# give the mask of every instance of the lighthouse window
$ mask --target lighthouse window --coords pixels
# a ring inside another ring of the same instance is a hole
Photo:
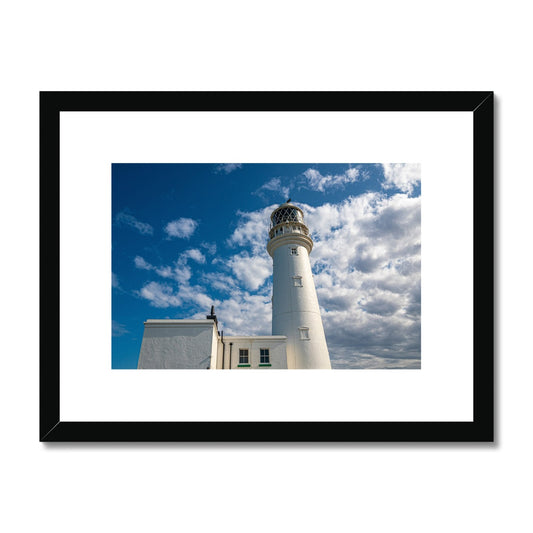
[[[301,327],[300,329],[299,327],[300,335],[300,340],[310,340],[309,333],[309,328],[305,327]]]
[[[296,248],[290,248],[290,255],[298,255],[298,249]]]
[[[293,283],[295,287],[301,287],[303,286],[302,281],[302,277],[300,276],[294,276],[293,279]]]
[[[266,364],[270,363],[270,359],[269,350],[268,348],[260,348],[260,364]]]
[[[248,349],[239,349],[239,364],[248,364],[249,362]]]

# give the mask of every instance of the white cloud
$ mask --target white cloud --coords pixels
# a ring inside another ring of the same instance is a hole
[[[154,268],[152,265],[147,262],[144,258],[140,256],[135,256],[134,261],[135,267],[144,270],[153,270]]]
[[[373,191],[356,197],[350,197],[338,204],[326,204],[316,207],[301,205],[314,240],[314,248],[310,257],[324,325],[334,368],[420,368],[420,198],[401,193],[390,196]],[[136,260],[139,268],[148,266],[167,281],[162,283],[152,282],[146,284],[138,294],[156,307],[173,307],[192,310],[188,317],[202,318],[213,304],[226,334],[254,335],[271,333],[271,290],[272,262],[266,251],[270,215],[275,205],[253,212],[238,212],[238,223],[227,243],[239,249],[231,256],[214,258],[226,271],[196,273],[201,286],[190,283],[194,275],[187,263],[208,264],[200,249],[192,248],[183,252],[172,266],[153,267],[142,258]],[[208,295],[210,290],[218,291],[226,297],[216,301]]]
[[[212,255],[216,254],[217,250],[217,246],[216,243],[213,242],[213,243],[204,242],[200,244],[202,248],[206,249],[207,253],[211,255]]]
[[[314,247],[310,257],[325,329],[334,367],[359,368],[418,368],[420,364],[420,197],[412,198],[405,194],[390,196],[374,192],[352,197],[338,204],[324,204],[318,207],[302,206],[307,224],[312,232]],[[239,213],[239,224],[227,242],[233,245],[246,248],[225,262],[232,272],[232,277],[244,288],[226,286],[231,296],[219,304],[217,315],[225,321],[233,334],[253,335],[258,331],[269,334],[271,330],[271,261],[265,250],[266,246],[269,216],[275,205],[250,213]]]
[[[143,286],[138,293],[140,297],[149,301],[152,306],[160,308],[176,307],[181,305],[182,301],[177,294],[175,294],[171,286],[152,281]]]
[[[181,253],[173,265],[153,266],[140,256],[136,256],[134,260],[135,266],[140,269],[153,271],[159,276],[165,279],[164,283],[153,281],[146,283],[136,294],[140,297],[149,301],[152,306],[159,308],[191,306],[199,306],[206,309],[214,303],[212,298],[205,294],[205,287],[192,286],[190,282],[193,272],[187,263],[189,259],[201,264],[206,262],[205,257],[198,249],[192,248]],[[176,282],[177,286],[173,286],[172,282]]]
[[[247,247],[254,255],[265,252],[269,228],[270,215],[276,206],[269,206],[260,210],[252,212],[246,212],[238,211],[237,214],[240,217],[236,228],[231,236],[227,239],[227,243],[231,246]]]
[[[271,313],[270,298],[271,288],[267,287],[261,294],[251,294],[247,291],[237,290],[232,293],[231,297],[223,301],[217,302],[215,310],[219,321],[219,326],[223,330],[225,335],[271,335]],[[202,318],[200,312],[195,318]]]
[[[180,283],[186,283],[191,278],[192,274],[191,269],[185,264],[178,261],[172,266],[166,265],[158,267],[153,267],[153,269],[160,277],[168,279],[172,279]]]
[[[220,164],[215,167],[215,172],[218,173],[223,173],[228,174],[240,168],[242,168],[242,164],[234,163],[230,163],[228,164]]]
[[[238,211],[239,221],[237,227],[227,241],[230,246],[246,248],[223,262],[232,272],[236,279],[242,283],[246,289],[255,291],[264,284],[265,280],[272,275],[272,262],[266,251],[269,227],[269,218],[275,206],[270,206],[254,212],[244,212]]]
[[[129,333],[129,332],[124,325],[114,320],[112,320],[112,336],[115,337],[119,337],[125,334]]]
[[[205,257],[201,252],[200,250],[196,249],[189,249],[187,250],[181,254],[180,258],[183,258],[183,260],[187,260],[189,258],[197,262],[197,263],[204,264],[206,261]]]
[[[272,266],[270,258],[262,255],[251,256],[245,253],[232,256],[227,262],[227,264],[234,274],[237,279],[242,282],[247,289],[255,291],[264,284],[267,278],[271,277],[272,271]]]
[[[196,221],[190,218],[180,218],[170,222],[165,226],[164,230],[169,237],[173,237],[189,239],[195,231],[198,225]]]
[[[264,199],[267,197],[266,192],[273,192],[278,193],[285,199],[289,197],[290,187],[282,185],[281,179],[278,177],[274,177],[264,184],[258,189],[252,194],[254,194]]]
[[[413,191],[414,187],[420,183],[421,175],[421,168],[420,164],[410,164],[400,163],[398,164],[382,164],[385,180],[383,184],[384,189],[396,188],[404,192],[411,194]]]
[[[115,216],[116,222],[122,225],[130,226],[136,230],[143,235],[153,235],[153,229],[151,225],[140,221],[130,214],[126,212],[122,211]]]
[[[313,233],[315,247],[310,257],[315,274],[315,281],[330,351],[343,360],[333,364],[348,365],[347,360],[354,367],[375,365],[378,357],[382,366],[392,367],[401,366],[415,367],[420,361],[420,197],[413,198],[400,194],[388,197],[374,193],[367,193],[335,205],[325,204],[317,208],[304,207],[307,222]]]
[[[180,254],[180,255],[172,266],[168,265],[162,265],[157,267],[149,263],[142,256],[136,256],[134,259],[134,263],[137,268],[144,270],[155,271],[156,274],[165,279],[172,279],[182,284],[186,283],[191,279],[192,273],[191,268],[187,265],[187,261],[191,259],[196,262],[201,264],[205,264],[206,260],[204,255],[197,249],[189,249]]]
[[[217,304],[217,301],[212,298],[204,293],[204,289],[198,286],[191,286],[187,284],[184,284],[179,288],[178,295],[183,301],[193,303],[200,307],[205,309],[204,314],[209,310],[211,305]]]
[[[202,281],[207,284],[214,288],[215,290],[226,293],[232,293],[238,289],[238,287],[234,277],[217,272],[210,272],[202,275]]]
[[[183,284],[188,282],[191,278],[192,274],[190,267],[178,263],[172,271],[172,277],[178,282]]]
[[[198,286],[191,286],[186,283],[181,285],[176,291],[171,285],[152,281],[146,284],[137,292],[138,296],[149,301],[152,306],[159,308],[180,307],[186,304],[194,304],[209,310],[210,306],[216,304],[216,301],[211,298],[204,293],[202,288]]]
[[[351,167],[342,174],[330,175],[332,174],[322,175],[318,170],[310,168],[303,172],[303,174],[307,180],[306,186],[315,191],[323,192],[328,188],[338,187],[342,186],[346,183],[352,183],[364,178],[362,177],[359,169]]]

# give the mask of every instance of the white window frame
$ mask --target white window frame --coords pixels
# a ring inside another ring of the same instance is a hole
[[[290,247],[289,250],[289,255],[299,255],[297,247]]]
[[[310,340],[309,332],[309,328],[307,327],[299,327],[300,336],[300,340]]]
[[[293,285],[296,287],[303,287],[303,285],[302,276],[293,276]]]

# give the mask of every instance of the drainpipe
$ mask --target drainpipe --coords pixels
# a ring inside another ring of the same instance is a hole
[[[222,369],[226,368],[225,367],[225,351],[224,334],[222,330],[221,332],[221,341],[223,345],[222,363]]]
[[[230,346],[229,361],[229,369],[231,369],[232,350],[232,346],[233,344],[234,343],[230,342]]]

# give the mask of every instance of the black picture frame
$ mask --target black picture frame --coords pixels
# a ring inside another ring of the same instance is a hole
[[[293,442],[489,442],[494,441],[494,343],[493,339],[494,279],[493,178],[494,94],[489,91],[474,92],[40,92],[40,437],[40,441],[88,441]],[[473,422],[146,422],[66,422],[60,420],[60,238],[60,113],[65,111],[136,111],[316,111],[376,111],[399,112],[406,111],[471,112],[473,116],[473,182],[474,194],[473,217],[474,238],[473,299],[474,306],[473,329]]]

